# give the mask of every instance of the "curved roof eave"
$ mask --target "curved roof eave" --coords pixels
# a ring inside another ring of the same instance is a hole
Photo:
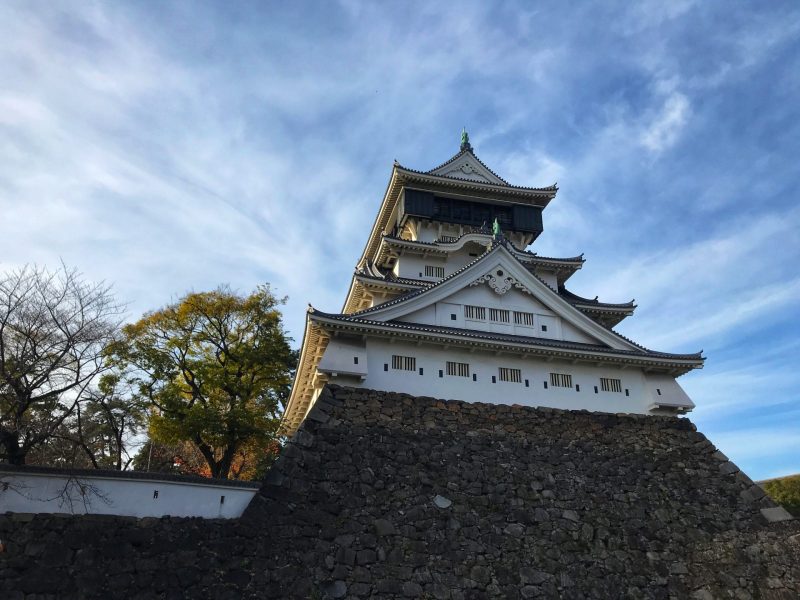
[[[462,338],[467,341],[476,339],[491,342],[508,343],[519,347],[520,349],[538,347],[548,350],[555,348],[589,355],[598,354],[623,358],[635,358],[649,360],[679,361],[693,364],[692,368],[700,368],[705,360],[701,352],[688,354],[675,354],[655,351],[640,347],[642,350],[623,350],[597,345],[542,338],[531,338],[524,336],[489,332],[396,321],[374,321],[349,315],[339,315],[315,310],[309,313],[309,318],[318,322],[332,321],[351,324],[362,329],[405,331],[417,335],[421,332],[455,339]]]

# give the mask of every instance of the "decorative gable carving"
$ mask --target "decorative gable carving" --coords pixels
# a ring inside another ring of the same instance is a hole
[[[529,295],[534,293],[512,276],[507,274],[501,269],[494,269],[469,284],[469,288],[486,283],[497,295],[503,295],[513,287]]]

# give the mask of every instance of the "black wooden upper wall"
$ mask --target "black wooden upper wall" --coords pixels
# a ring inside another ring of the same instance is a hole
[[[502,229],[520,232],[539,234],[543,231],[542,207],[517,204],[503,205],[486,202],[456,199],[439,196],[431,192],[409,189],[404,189],[402,210],[405,214],[448,223],[491,227],[496,218]]]

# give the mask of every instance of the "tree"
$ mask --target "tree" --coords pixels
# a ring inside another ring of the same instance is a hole
[[[0,276],[0,459],[18,465],[25,464],[28,453],[46,443],[76,411],[89,385],[104,368],[103,350],[118,329],[122,307],[115,302],[108,285],[85,282],[78,272],[63,266],[53,273],[44,268],[27,266]]]
[[[163,309],[145,315],[137,322],[124,327],[122,338],[108,348],[116,367],[129,370],[128,381],[137,386],[139,395],[152,405],[149,427],[151,439],[168,445],[189,440],[203,456],[212,477],[228,478],[238,453],[254,447],[266,450],[277,435],[281,406],[288,396],[291,373],[296,361],[283,328],[278,306],[285,301],[275,298],[268,286],[262,286],[248,296],[240,296],[225,287],[209,292],[189,294]]]
[[[211,477],[209,465],[195,445],[187,441],[170,444],[147,440],[139,449],[133,459],[133,468],[138,471],[158,472]],[[250,480],[263,478],[278,455],[281,447],[277,440],[273,440],[268,444],[255,442],[241,447],[234,456],[228,478]]]
[[[796,475],[775,479],[762,483],[764,489],[776,502],[780,504],[796,517],[800,517],[800,475]]]

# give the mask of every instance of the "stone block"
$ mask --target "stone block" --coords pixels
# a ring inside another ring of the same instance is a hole
[[[785,508],[778,506],[779,507],[767,508],[762,508],[760,511],[762,515],[769,523],[793,520],[794,518]]]

